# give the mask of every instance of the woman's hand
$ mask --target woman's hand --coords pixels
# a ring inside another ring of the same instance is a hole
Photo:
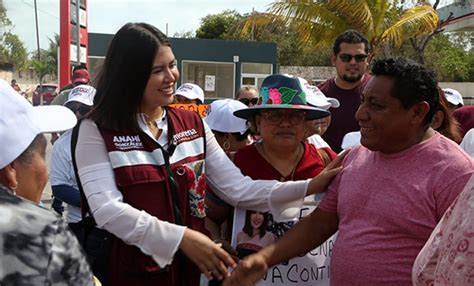
[[[307,195],[312,195],[316,193],[320,193],[324,192],[329,184],[336,175],[342,170],[341,163],[348,153],[349,153],[350,149],[347,149],[342,152],[331,162],[315,177],[311,180],[308,186]]]
[[[220,280],[227,276],[228,276],[227,267],[235,268],[237,266],[235,262],[231,257],[220,245],[215,243],[202,233],[187,228],[184,233],[184,235],[180,245],[181,250],[194,262],[208,279],[212,279],[214,277]]]
[[[260,253],[256,253],[251,255],[240,261],[239,266],[224,280],[223,286],[248,286],[253,285],[260,280],[267,271],[268,265],[266,261],[265,256]]]

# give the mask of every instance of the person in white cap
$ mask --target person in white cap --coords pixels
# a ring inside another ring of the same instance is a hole
[[[48,178],[46,163],[44,159],[47,141],[42,132],[62,131],[73,127],[76,123],[76,118],[69,110],[61,106],[42,106],[34,107],[24,98],[17,94],[7,82],[0,80],[0,144],[1,148],[0,155],[0,242],[0,285],[94,285],[92,273],[76,239],[62,219],[54,215],[48,210],[38,206],[43,190]]]
[[[249,133],[249,126],[245,120],[234,116],[233,112],[240,109],[247,108],[245,104],[239,101],[230,99],[226,99],[222,100],[214,100],[208,107],[207,114],[204,120],[206,122],[213,132],[219,145],[227,152],[234,152],[244,146],[250,144]]]
[[[177,89],[175,94],[176,98],[176,102],[180,104],[192,104],[199,105],[204,103],[204,93],[201,87],[196,84],[190,83],[187,83],[183,84]]]
[[[53,145],[51,156],[50,175],[50,180],[54,199],[52,205],[53,209],[58,213],[62,213],[62,202],[67,203],[67,221],[71,229],[77,236],[80,229],[78,222],[82,219],[81,212],[81,198],[72,164],[71,149],[71,130],[67,130]],[[95,88],[89,85],[80,85],[73,88],[69,93],[68,99],[64,105],[75,113],[76,117],[79,119],[92,109],[93,104],[93,100],[96,92]]]
[[[241,148],[250,144],[249,133],[249,125],[246,120],[237,117],[233,115],[234,111],[247,108],[245,104],[239,101],[230,99],[214,100],[208,107],[207,114],[204,120],[215,135],[218,143],[232,160],[235,152]],[[231,234],[226,231],[230,230],[230,227],[226,228],[222,227],[223,222],[217,217],[226,217],[226,214],[219,214],[220,211],[227,213],[227,204],[218,198],[209,187],[206,194],[206,204],[207,208],[206,217],[206,228],[209,232],[212,240],[220,242],[226,251],[232,254],[236,254],[235,250],[230,246],[229,239],[221,240],[221,234],[222,230],[227,232],[226,238]],[[232,223],[230,220],[228,223]]]
[[[460,144],[460,147],[464,150],[472,157],[474,158],[474,129],[470,129],[465,135]]]
[[[300,77],[298,78],[303,89],[306,94],[306,99],[308,105],[320,108],[329,111],[330,108],[337,108],[341,105],[338,100],[334,98],[330,98],[326,97],[322,91],[317,87],[308,83],[308,81]],[[330,148],[329,144],[321,137],[326,131],[329,126],[331,122],[331,116],[330,114],[327,116],[319,119],[313,120],[307,122],[307,134],[306,134],[308,143],[313,144],[318,148]]]
[[[449,109],[452,111],[456,110],[458,108],[462,107],[464,104],[463,98],[460,92],[454,89],[450,88],[444,88],[442,89],[447,100],[449,104]]]

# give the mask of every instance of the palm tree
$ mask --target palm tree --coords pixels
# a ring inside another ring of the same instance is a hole
[[[246,35],[257,26],[279,23],[289,26],[296,26],[299,32],[298,42],[320,48],[329,48],[339,34],[348,29],[355,29],[365,34],[369,40],[374,53],[382,52],[386,55],[390,54],[391,48],[398,48],[408,39],[431,33],[436,29],[438,22],[438,15],[431,5],[422,2],[410,8],[405,8],[398,1],[368,0],[284,0],[273,2],[267,12],[248,17],[242,26],[242,35]]]

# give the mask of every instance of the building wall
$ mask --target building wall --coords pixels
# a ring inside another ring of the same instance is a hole
[[[324,81],[327,79],[332,77],[336,75],[336,71],[334,67],[329,66],[280,66],[280,73],[293,75],[301,77],[313,83],[319,83]]]
[[[258,86],[266,76],[277,71],[277,47],[275,43],[250,42],[242,41],[198,39],[192,39],[170,38],[174,53],[181,76],[177,83],[178,86],[184,82],[192,82],[198,84],[204,89],[206,98],[233,98],[235,91],[239,89],[242,84],[250,84]],[[93,81],[99,72],[108,48],[113,37],[111,34],[105,34],[89,33],[89,44],[88,48],[89,68]]]

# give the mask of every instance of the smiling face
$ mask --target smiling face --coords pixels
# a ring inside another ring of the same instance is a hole
[[[158,50],[154,59],[150,76],[146,85],[143,98],[141,104],[142,110],[152,109],[161,106],[167,106],[173,102],[174,86],[179,77],[179,72],[176,63],[175,57],[170,47],[165,45],[161,45]]]
[[[302,110],[275,109],[262,111],[256,117],[256,124],[263,143],[275,146],[283,147],[291,149],[293,148],[297,148],[298,144],[304,140],[305,130],[306,127],[305,122],[305,114]]]
[[[417,105],[405,109],[402,105],[401,101],[391,95],[391,91],[394,84],[394,80],[386,76],[376,76],[368,82],[361,99],[361,104],[355,115],[356,120],[358,120],[361,130],[361,144],[369,149],[373,151],[379,151],[387,154],[399,152],[413,145],[413,140],[419,127],[414,124],[414,118],[417,112]]]
[[[259,212],[255,212],[250,215],[250,219],[251,225],[254,229],[260,229],[264,220],[264,216],[263,214]]]
[[[340,52],[336,55],[332,55],[331,59],[336,68],[338,78],[344,81],[352,83],[357,82],[362,78],[366,71],[368,66],[369,56],[365,51],[365,43],[360,43],[354,44],[341,42],[340,47]],[[348,61],[346,60],[350,57],[352,58]],[[359,62],[357,58],[359,58]]]

